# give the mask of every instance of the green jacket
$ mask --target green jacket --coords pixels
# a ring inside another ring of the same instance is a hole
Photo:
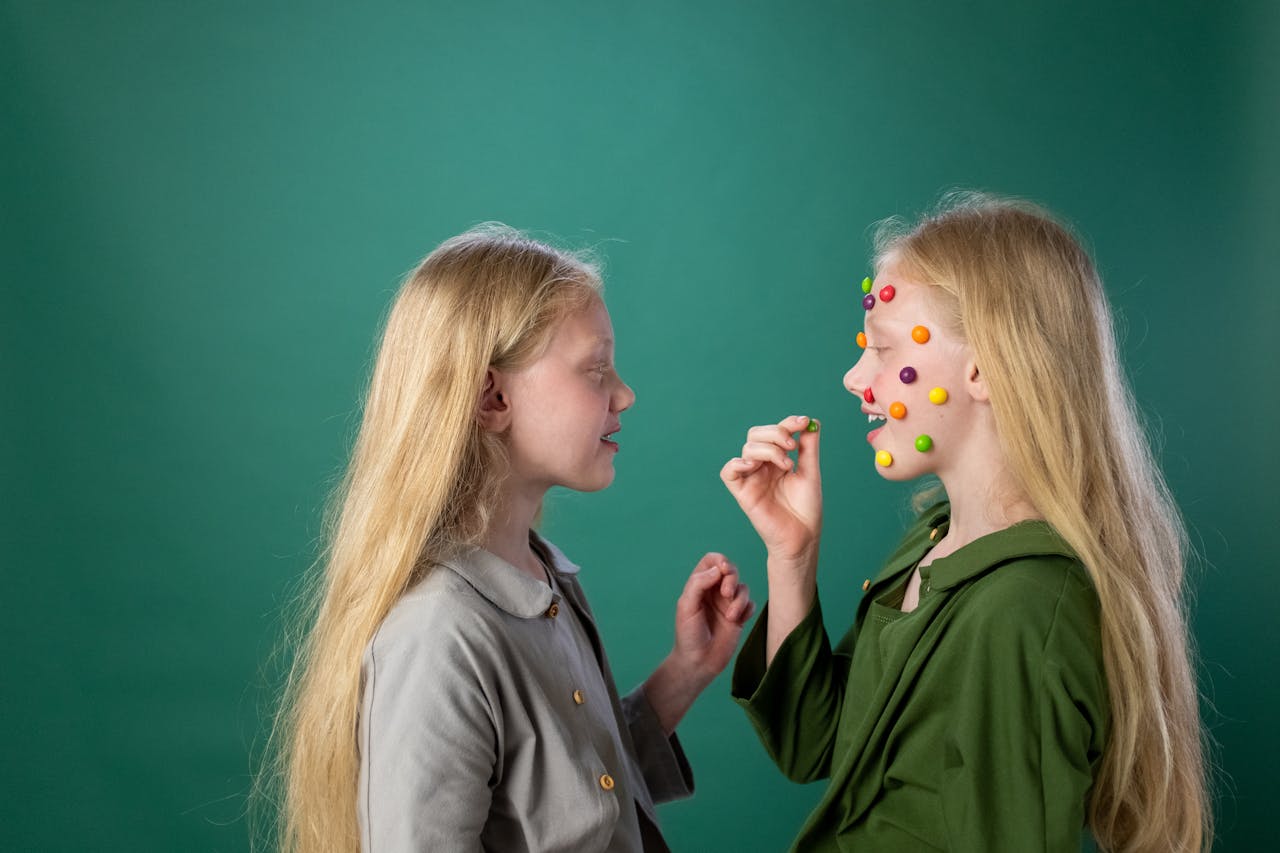
[[[942,503],[923,514],[862,597],[853,627],[834,650],[830,646],[818,603],[784,642],[766,672],[764,654],[766,617],[759,619],[738,658],[731,687],[773,760],[795,782],[831,779],[823,797],[802,828],[791,850],[812,851],[1078,851],[1083,839],[1086,802],[1107,738],[1109,703],[1101,650],[1098,600],[1085,569],[1065,542],[1045,522],[1027,521],[985,536],[922,569],[919,607],[905,614],[896,605],[911,571],[947,527],[949,506]]]

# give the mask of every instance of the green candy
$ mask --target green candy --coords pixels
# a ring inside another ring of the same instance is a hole
[[[815,419],[811,419],[805,428],[805,432],[817,432],[819,429],[819,422]]]
[[[933,439],[928,435],[922,434],[915,439],[915,446],[918,452],[927,452],[933,447]]]
[[[862,291],[867,294],[871,292],[873,284],[872,283],[872,279],[869,277],[864,277],[862,284]]]

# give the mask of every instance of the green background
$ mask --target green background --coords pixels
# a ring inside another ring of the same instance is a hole
[[[947,187],[977,187],[1039,199],[1079,226],[1096,254],[1123,323],[1126,362],[1202,559],[1192,581],[1208,723],[1219,744],[1220,850],[1260,850],[1272,837],[1277,688],[1276,367],[1280,16],[1274,3],[617,2],[471,3],[2,3],[0,7],[0,212],[4,395],[1,625],[4,635],[2,847],[17,850],[245,850],[245,798],[271,695],[281,609],[315,553],[321,505],[344,461],[378,324],[402,274],[439,241],[482,220],[499,220],[603,252],[622,372],[639,396],[624,422],[616,485],[602,494],[553,496],[544,530],[580,563],[622,687],[641,680],[669,647],[673,604],[687,571],[706,549],[730,553],[763,600],[762,551],[716,477],[748,426],[800,411],[823,418],[828,511],[821,587],[832,630],[844,630],[867,577],[902,530],[909,491],[875,475],[857,405],[840,387],[861,321],[855,286],[867,269],[869,225],[886,215],[922,211]],[[699,779],[697,797],[661,811],[676,850],[781,850],[821,792],[783,780],[728,697],[726,675],[696,705],[681,730]]]

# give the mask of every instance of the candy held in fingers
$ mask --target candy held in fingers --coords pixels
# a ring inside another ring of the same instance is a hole
[[[890,416],[896,419],[901,419],[905,417],[907,413],[907,408],[902,402],[892,402],[889,408],[889,412]]]
[[[866,336],[864,332],[859,332],[856,337],[856,341],[859,347],[865,349],[867,345],[867,340]]]
[[[862,306],[864,309],[869,310],[873,308],[876,300],[874,295],[868,293],[867,295],[863,297]]]
[[[864,277],[861,285],[862,291],[866,294],[870,294],[872,287],[872,279],[869,277]]]
[[[893,456],[887,451],[881,450],[877,452],[875,457],[876,463],[882,467],[888,467],[892,465],[893,461]]]
[[[931,437],[925,433],[915,438],[915,447],[920,453],[928,452],[933,447],[933,441]]]
[[[905,384],[910,384],[916,381],[917,377],[917,371],[912,367],[908,366],[901,369],[899,376],[900,380]]]
[[[935,405],[941,405],[947,402],[948,398],[948,392],[944,389],[940,387],[936,387],[931,389],[928,396],[931,403]]]
[[[805,428],[805,432],[817,432],[819,429],[819,422],[815,419],[811,419]]]
[[[931,336],[929,329],[921,325],[917,325],[911,329],[911,336],[914,341],[920,344],[923,344],[929,341]]]

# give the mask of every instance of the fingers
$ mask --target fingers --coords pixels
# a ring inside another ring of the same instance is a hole
[[[749,588],[746,584],[737,584],[733,594],[726,603],[718,602],[717,609],[725,620],[740,625],[746,621],[754,611],[754,602],[750,599]]]
[[[727,485],[732,487],[737,482],[750,475],[760,468],[763,463],[758,460],[749,460],[738,457],[728,461],[722,468],[720,474],[722,481]]]
[[[820,476],[819,451],[821,429],[812,430],[806,429],[799,434],[799,445],[796,470],[801,477],[807,478]],[[816,419],[813,424],[820,427]]]

